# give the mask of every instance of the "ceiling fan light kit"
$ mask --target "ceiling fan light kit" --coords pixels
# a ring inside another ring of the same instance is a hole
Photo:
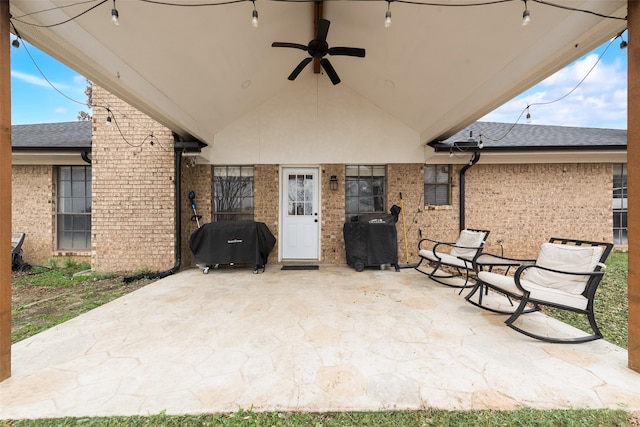
[[[307,51],[309,57],[305,58],[299,63],[288,77],[292,82],[300,73],[314,58],[320,60],[320,64],[327,74],[334,85],[338,84],[341,81],[338,75],[326,55],[365,57],[365,49],[349,47],[329,47],[326,40],[330,24],[330,21],[320,18],[318,22],[316,38],[312,40],[306,45],[288,42],[273,42],[271,47],[280,47],[293,48]]]

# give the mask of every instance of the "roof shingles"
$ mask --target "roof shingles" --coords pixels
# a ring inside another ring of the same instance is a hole
[[[73,122],[48,123],[38,124],[12,125],[12,149],[82,149],[91,148],[92,132],[92,121],[77,121]]]
[[[493,122],[484,122],[478,121],[445,140],[429,144],[437,149],[449,148],[455,142],[468,141],[470,137],[477,141],[482,140],[484,149],[498,149],[502,150],[509,149],[596,149],[611,148],[626,149],[627,141],[627,130],[576,127],[541,125],[497,123]]]

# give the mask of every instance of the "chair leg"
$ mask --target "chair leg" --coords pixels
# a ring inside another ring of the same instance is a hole
[[[513,322],[517,320],[520,315],[524,314],[526,308],[529,300],[529,293],[527,292],[520,301],[519,305],[518,305],[509,318],[505,320],[506,325],[515,329],[516,327],[512,326]],[[525,332],[519,331],[521,332],[526,334]]]
[[[425,259],[426,258],[420,257],[418,264],[413,268],[417,271],[423,274],[428,275],[428,274],[421,270],[420,269],[420,265],[421,267],[422,263]]]
[[[501,314],[513,315],[515,311],[500,310],[483,304],[483,294],[491,287],[487,283],[483,282],[478,279],[476,283],[470,292],[465,297],[466,301],[475,306],[494,313]],[[509,302],[513,305],[512,301],[511,296],[507,295],[506,296]],[[477,293],[478,295],[477,301],[473,300],[472,297]],[[533,310],[525,311],[523,312],[526,313]]]
[[[469,268],[465,269],[465,281],[464,285],[461,286],[458,295],[461,295],[464,289],[465,289],[469,286],[470,270]],[[458,272],[460,272],[460,269],[458,269]],[[476,281],[477,279],[477,274],[476,276]],[[474,286],[476,285],[471,285]]]
[[[515,312],[505,322],[508,327],[529,337],[550,343],[567,344],[571,344],[582,343],[596,340],[603,337],[595,323],[595,318],[592,310],[582,313],[587,315],[591,327],[595,333],[590,335],[572,338],[557,338],[536,334],[521,328],[513,324],[521,314],[527,313],[524,309],[528,301],[528,295],[527,300],[523,299]],[[535,308],[539,309],[539,305],[535,304]]]

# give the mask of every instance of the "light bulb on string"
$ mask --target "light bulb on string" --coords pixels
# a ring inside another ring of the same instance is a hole
[[[391,26],[392,22],[391,17],[390,4],[392,0],[387,0],[388,6],[388,10],[386,11],[384,24],[385,28],[389,28]]]
[[[529,110],[529,106],[527,106],[526,123],[531,124],[532,122],[531,115]]]
[[[252,12],[252,18],[251,22],[253,27],[256,28],[257,28],[259,24],[258,17],[258,12],[255,6],[255,1],[253,0],[252,1],[254,8]]]
[[[525,9],[522,15],[523,20],[522,21],[522,26],[527,26],[531,20],[530,13],[527,7],[527,0],[522,0],[524,1]]]
[[[115,0],[113,0],[113,7],[111,13],[111,23],[112,21],[113,25],[118,26],[119,24],[119,14],[117,9],[116,8],[115,4]]]
[[[10,24],[14,31],[14,33],[16,37],[11,43],[14,48],[19,48],[20,46],[20,39],[21,37],[17,29],[14,25],[12,21],[10,21]]]

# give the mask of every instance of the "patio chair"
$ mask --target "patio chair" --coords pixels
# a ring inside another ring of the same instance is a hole
[[[25,237],[25,233],[12,233],[11,242],[12,247],[11,256],[11,263],[12,271],[18,271],[30,269],[30,265],[25,262],[22,257],[23,252],[22,247]]]
[[[604,274],[605,262],[614,245],[609,243],[559,238],[551,238],[548,242],[543,244],[536,260],[523,260],[523,264],[516,270],[513,277],[487,271],[478,271],[476,283],[474,287],[465,298],[470,303],[486,310],[511,315],[505,322],[509,327],[529,337],[552,343],[582,343],[602,338],[594,313],[594,299],[597,288]],[[524,329],[523,325],[516,326],[515,322],[524,314],[540,310],[541,305],[586,315],[593,334],[574,337],[554,337],[535,332],[532,328]],[[502,294],[510,304],[512,300],[519,301],[514,310],[491,307],[486,294],[490,290]]]
[[[473,259],[480,254],[490,232],[488,230],[467,229],[460,231],[459,239],[455,242],[445,242],[424,238],[418,242],[418,253],[420,260],[415,269],[440,284],[463,289],[468,286],[470,276],[473,271]],[[420,267],[425,263],[426,267]]]

